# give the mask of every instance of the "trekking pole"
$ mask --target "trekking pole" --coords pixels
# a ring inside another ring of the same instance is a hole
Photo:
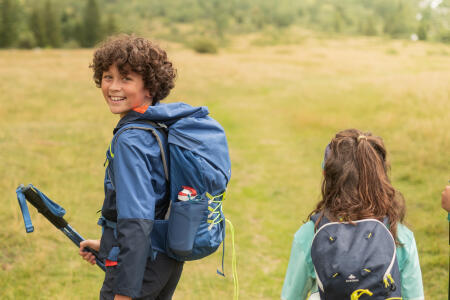
[[[66,211],[59,205],[51,200],[31,184],[25,187],[22,183],[16,190],[18,200],[22,213],[27,234],[33,232],[34,228],[32,224],[26,201],[27,200],[49,221],[57,228],[63,232],[77,247],[80,247],[80,243],[85,239],[71,227],[63,217]],[[86,246],[83,251],[91,252],[95,257],[96,263],[104,272],[106,269],[103,262],[98,257],[98,252]]]

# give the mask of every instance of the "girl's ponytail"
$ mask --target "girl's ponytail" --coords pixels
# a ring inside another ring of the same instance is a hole
[[[388,217],[390,225],[390,230],[396,240],[397,224],[402,221],[405,213],[404,200],[391,184],[388,175],[389,166],[386,159],[387,153],[381,138],[374,136],[370,133],[364,133],[355,129],[348,129],[338,133],[328,146],[324,160],[324,179],[322,185],[322,199],[311,214],[318,212],[326,212],[330,219],[350,221],[369,218],[375,218],[382,221],[384,217]]]

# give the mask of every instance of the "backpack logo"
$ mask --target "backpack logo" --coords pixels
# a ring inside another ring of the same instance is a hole
[[[346,282],[359,282],[359,279],[355,278],[357,277],[352,274],[350,274],[346,280]]]

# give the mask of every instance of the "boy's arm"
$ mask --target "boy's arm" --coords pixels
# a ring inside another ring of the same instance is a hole
[[[151,249],[151,242],[150,235],[154,221],[155,202],[158,197],[153,188],[152,167],[148,159],[149,154],[159,155],[159,147],[153,137],[145,132],[137,130],[127,130],[119,136],[114,147],[114,181],[116,193],[117,217],[117,238],[120,250],[118,257],[118,273],[113,293],[134,298],[138,297],[141,289],[146,265]]]

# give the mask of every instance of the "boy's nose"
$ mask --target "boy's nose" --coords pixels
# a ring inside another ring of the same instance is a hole
[[[120,81],[114,80],[109,87],[109,90],[112,91],[119,91],[121,90],[121,86]]]

